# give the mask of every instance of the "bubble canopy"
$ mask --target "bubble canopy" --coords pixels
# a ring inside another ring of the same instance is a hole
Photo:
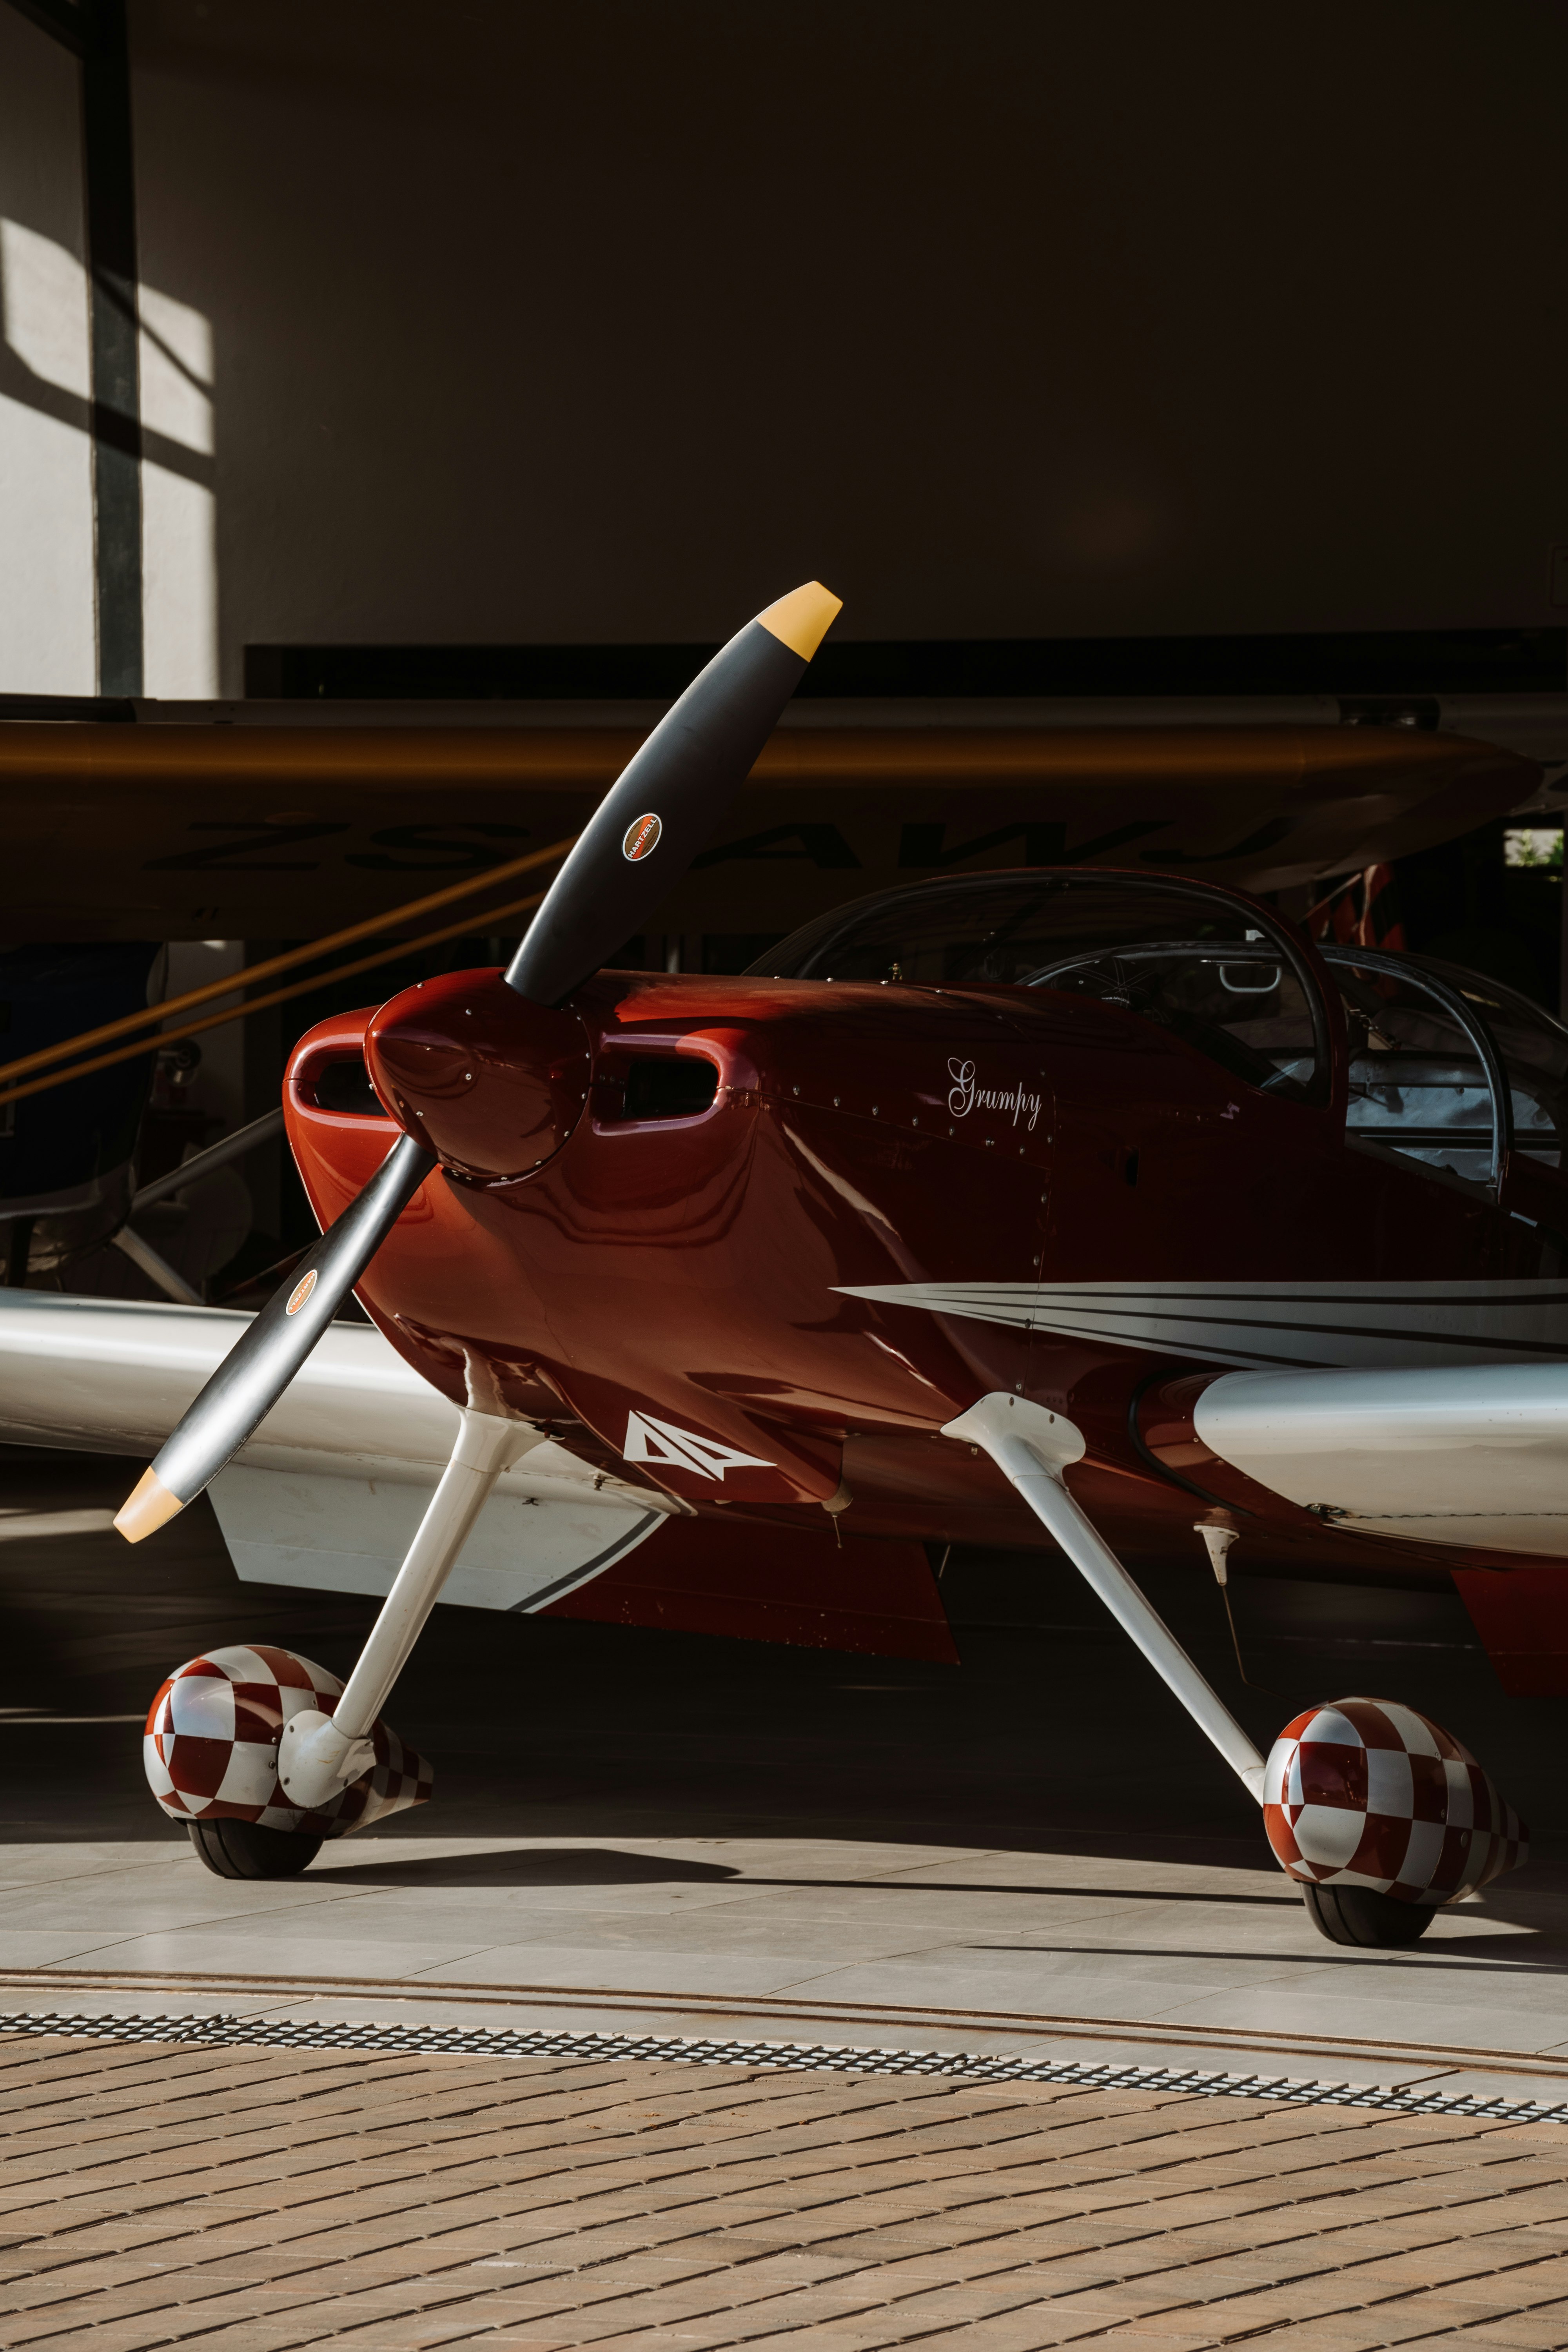
[[[965,876],[882,893],[821,916],[772,949],[750,968],[753,975],[938,987],[1012,985],[1087,994],[1173,1031],[1249,1086],[1298,1101],[1323,1101],[1329,1087],[1328,1014],[1321,987],[1298,940],[1267,910],[1221,891],[1177,878],[1039,870]]]

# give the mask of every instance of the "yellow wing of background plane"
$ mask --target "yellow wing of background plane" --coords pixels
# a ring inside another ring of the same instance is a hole
[[[1067,862],[1174,870],[1258,891],[1295,887],[1427,847],[1515,808],[1539,786],[1540,768],[1517,751],[1427,727],[1197,722],[1181,706],[1104,706],[1020,714],[1016,706],[861,706],[805,704],[773,735],[710,844],[657,912],[655,929],[682,934],[733,930],[738,889],[750,929],[782,934],[830,906],[942,871]],[[658,714],[658,706],[516,706],[501,723],[436,706],[232,705],[141,706],[132,724],[0,722],[0,823],[9,850],[0,890],[0,924],[10,941],[304,937],[386,911],[440,884],[577,832]]]

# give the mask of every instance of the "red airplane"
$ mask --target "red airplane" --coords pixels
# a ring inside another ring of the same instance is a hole
[[[289,1139],[323,1236],[182,1416],[116,1523],[139,1541],[223,1475],[268,1482],[267,1433],[364,1454],[363,1399],[409,1380],[459,1413],[455,1447],[348,1686],[280,1650],[215,1653],[170,1678],[149,1717],[149,1777],[214,1869],[255,1877],[301,1869],[328,1836],[428,1793],[429,1777],[377,1716],[489,1494],[551,1455],[650,1528],[723,1522],[741,1554],[773,1529],[1036,1548],[1044,1525],[1242,1779],[1319,1928],[1339,1943],[1399,1944],[1523,1853],[1521,1827],[1458,1742],[1408,1707],[1361,1698],[1307,1711],[1264,1759],[1153,1612],[1124,1563],[1191,1553],[1220,1576],[1237,1540],[1256,1566],[1512,1571],[1539,1594],[1568,1548],[1559,1473],[1568,1422],[1568,1182],[1560,1165],[1568,1034],[1525,1002],[1461,971],[1353,946],[1316,950],[1267,905],[1185,878],[1069,868],[961,876],[883,894],[819,918],[738,981],[600,969],[701,846],[838,607],[815,585],[773,605],[724,648],[640,751],[566,862],[509,970],[458,972],[314,1029],[295,1048],[283,1088]],[[535,1579],[527,1607],[596,1573],[626,1541]],[[288,1433],[288,1386],[302,1370],[317,1433]],[[382,1337],[331,1323],[352,1287]],[[78,1386],[77,1438],[109,1423]]]

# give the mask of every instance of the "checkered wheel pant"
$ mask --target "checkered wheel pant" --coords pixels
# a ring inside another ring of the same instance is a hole
[[[149,1710],[143,1743],[143,1764],[154,1798],[167,1814],[179,1821],[229,1818],[327,1837],[346,1835],[394,1812],[427,1801],[432,1791],[433,1769],[380,1719],[370,1729],[374,1765],[323,1807],[309,1812],[290,1803],[278,1780],[279,1745],[284,1723],[303,1708],[332,1715],[344,1685],[326,1670],[286,1650],[261,1645],[220,1648],[185,1663],[162,1685]]]
[[[1362,1887],[1415,1904],[1441,1905],[1477,1889],[1527,1859],[1527,1831],[1473,1757],[1445,1729],[1399,1702],[1349,1698],[1304,1712],[1279,1735],[1265,1766],[1264,1822],[1273,1851],[1289,1874],[1306,1883]]]

